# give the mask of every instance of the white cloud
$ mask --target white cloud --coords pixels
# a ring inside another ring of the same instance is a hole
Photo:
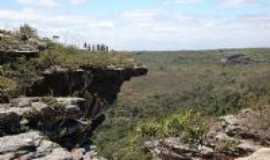
[[[80,5],[85,3],[89,0],[70,0],[71,4],[78,5]]]
[[[182,4],[180,5],[189,4],[198,4],[204,1],[202,0],[165,0],[164,3],[165,4]]]
[[[230,17],[198,16],[184,15],[179,13],[173,14],[169,11],[162,9],[143,9],[132,10],[101,18],[96,16],[61,13],[57,7],[57,11],[45,12],[41,9],[28,9],[16,10],[7,9],[0,11],[0,27],[8,26],[12,28],[21,24],[28,23],[38,29],[43,35],[50,36],[55,34],[60,36],[63,42],[75,44],[79,45],[86,41],[90,43],[106,43],[117,49],[187,49],[237,47],[247,47],[266,46],[270,44],[270,29],[270,16],[262,15]]]
[[[192,16],[177,14],[171,14],[162,10],[137,10],[124,13],[119,17],[116,28],[118,29],[117,33],[122,33],[118,35],[118,42],[114,45],[118,48],[141,49],[188,49],[193,48],[197,49],[236,47],[249,47],[268,46],[270,42],[270,38],[264,38],[270,36],[270,30],[266,28],[270,27],[270,16],[247,16],[231,17],[197,16]]]
[[[114,25],[112,21],[104,19],[97,19],[94,17],[88,16],[84,16],[68,14],[60,14],[45,12],[43,10],[35,9],[11,10],[5,9],[7,10],[0,10],[0,27],[11,28],[17,27],[25,23],[29,24],[37,28],[43,36],[48,36],[50,37],[55,34],[60,36],[62,41],[66,43],[81,44],[87,40],[92,41],[97,43],[98,42],[111,43],[112,27],[113,29]]]
[[[223,6],[228,7],[235,7],[243,5],[247,5],[254,4],[258,1],[256,0],[220,0],[220,2]]]
[[[59,2],[58,4],[56,0],[17,0],[18,3],[24,5],[30,6],[45,7],[50,7],[48,8],[59,6]]]
[[[17,0],[17,4],[18,3],[25,6],[29,7],[31,6],[35,7],[48,8],[60,7],[62,5],[67,2],[67,0]],[[68,0],[68,5],[69,4],[76,5],[80,5],[84,4],[88,2],[88,0]]]

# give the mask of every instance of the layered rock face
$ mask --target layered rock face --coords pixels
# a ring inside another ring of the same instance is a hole
[[[0,160],[88,160],[97,159],[97,155],[91,147],[91,136],[93,132],[105,119],[104,111],[115,101],[122,85],[133,77],[141,76],[147,74],[147,69],[144,67],[138,67],[135,65],[130,65],[133,67],[120,67],[107,65],[109,66],[100,67],[80,65],[74,69],[57,65],[51,65],[45,69],[40,68],[37,73],[39,77],[25,86],[25,90],[21,97],[13,98],[9,98],[12,96],[3,96],[0,105]],[[40,57],[41,53],[40,51],[46,48],[42,40],[25,37],[18,37],[12,32],[0,32],[0,65],[15,64],[20,57],[28,58],[29,60]],[[80,50],[75,50],[78,52],[76,56],[80,56]],[[20,77],[8,77],[15,79]],[[14,69],[11,66],[10,70]]]
[[[92,152],[90,148],[90,138],[93,131],[105,118],[103,112],[109,104],[113,103],[116,99],[118,93],[122,84],[127,80],[134,76],[140,76],[147,73],[146,68],[133,68],[135,69],[98,70],[94,69],[70,71],[62,70],[46,71],[43,78],[33,84],[28,93],[29,97],[25,97],[13,99],[8,103],[4,104],[0,104],[0,159],[53,159],[57,160],[64,159],[90,159],[90,153]],[[51,94],[55,97],[46,97]],[[72,97],[75,93],[77,97]]]

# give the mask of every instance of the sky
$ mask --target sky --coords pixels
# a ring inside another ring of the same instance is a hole
[[[60,36],[60,42],[81,46],[84,42],[92,43],[105,43],[117,50],[171,50],[194,49],[236,48],[251,47],[270,47],[270,0],[0,0],[0,28],[14,30],[24,24],[28,24],[36,28],[42,36],[51,37],[54,35]]]

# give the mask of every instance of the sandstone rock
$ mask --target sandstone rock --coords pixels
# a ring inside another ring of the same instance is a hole
[[[198,159],[199,150],[181,142],[182,141],[178,138],[174,138],[173,137],[169,138],[162,140],[149,141],[145,143],[145,147],[148,148],[153,155],[154,159],[161,159],[159,160],[168,159],[187,160],[193,160]]]
[[[94,94],[98,95],[99,99],[110,104],[114,102],[118,94],[123,83],[133,77],[140,76],[147,74],[147,69],[144,67],[128,68],[112,69],[108,68],[103,69],[93,68],[81,67],[81,69],[71,70],[58,66],[53,66],[43,72],[43,78],[35,82],[27,91],[27,96],[48,96],[53,92],[54,96],[70,96],[77,92],[81,93],[85,91],[88,91],[92,93],[92,97],[96,98]]]
[[[270,149],[268,148],[263,148],[259,150],[250,156],[248,157],[235,159],[238,160],[269,160],[270,158]]]
[[[233,54],[235,55],[231,55],[227,56],[220,61],[224,64],[247,64],[254,63],[254,61],[249,57],[243,54]]]
[[[9,103],[9,98],[8,94],[7,94],[3,91],[0,90],[0,103]]]
[[[42,98],[35,98],[23,97],[25,98],[20,98],[14,99],[8,104],[0,104],[0,117],[5,118],[9,118],[10,113],[11,114],[15,114],[18,118],[26,118],[31,120],[32,118],[36,118],[38,117],[40,119],[49,117],[53,119],[75,118],[78,118],[83,114],[81,110],[84,106],[83,107],[83,102],[85,102],[85,100],[81,98],[53,98],[51,99],[56,101],[52,104],[48,104],[42,100]],[[73,105],[72,107],[70,106]],[[58,112],[60,111],[61,113]]]
[[[90,147],[87,147],[83,148],[76,148],[71,151],[74,160],[106,160],[105,158],[101,157],[98,156],[96,150],[95,152],[95,148]]]
[[[239,149],[239,150],[244,152],[244,154],[247,153],[252,153],[260,149],[261,148],[263,148],[263,146],[259,145],[252,141],[246,140],[241,140],[240,144],[236,147]]]
[[[0,138],[0,160],[24,159],[27,160],[31,159],[42,160],[72,160],[72,155],[66,150],[61,147],[57,144],[50,141],[45,138],[42,134],[38,132],[32,131],[33,132],[29,132],[12,136],[7,136]]]
[[[20,98],[14,99],[8,104],[0,104],[0,126],[1,135],[11,134],[18,133],[24,131],[24,127],[35,129],[42,129],[45,134],[52,137],[60,137],[74,134],[83,132],[87,128],[91,127],[90,123],[86,123],[83,119],[88,106],[86,104],[84,99],[80,98],[74,98],[70,97],[62,98],[50,98],[46,100],[42,98],[32,97],[34,98]]]

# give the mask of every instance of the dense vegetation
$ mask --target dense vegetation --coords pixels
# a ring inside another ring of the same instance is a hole
[[[234,49],[230,50],[189,51],[175,52],[146,52],[134,53],[138,61],[148,66],[150,72],[146,77],[135,79],[128,83],[123,87],[118,101],[107,114],[107,119],[103,125],[99,129],[95,135],[94,141],[97,145],[100,154],[109,159],[141,159],[151,159],[149,154],[144,150],[143,143],[147,140],[161,138],[171,136],[179,136],[192,143],[199,143],[207,130],[209,122],[215,121],[218,116],[237,112],[246,107],[254,107],[263,106],[270,103],[270,86],[269,82],[270,78],[270,49]],[[224,56],[239,53],[244,54],[259,63],[246,64],[224,65],[220,61]]]

